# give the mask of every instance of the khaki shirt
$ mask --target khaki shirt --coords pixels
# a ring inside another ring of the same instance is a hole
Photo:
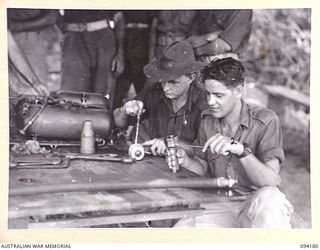
[[[282,132],[279,119],[275,113],[271,110],[247,104],[243,100],[240,119],[240,125],[239,125],[234,138],[242,143],[247,143],[252,152],[260,161],[265,163],[276,158],[282,163],[284,159],[284,152],[282,148]],[[237,179],[240,186],[253,186],[253,183],[249,179],[238,158],[233,153],[226,156],[214,154],[208,150],[204,153],[200,150],[195,150],[196,157],[199,157],[202,163],[208,165],[208,171],[207,175],[211,177],[220,177],[233,178]],[[215,118],[211,115],[211,111],[208,109],[203,112],[200,126],[197,138],[194,143],[196,145],[204,145],[206,141],[217,133],[221,133],[221,128],[220,119]]]
[[[196,139],[201,119],[201,113],[208,107],[203,89],[194,81],[190,86],[187,102],[181,109],[176,112],[174,112],[171,102],[164,94],[160,83],[156,83],[145,87],[134,99],[143,101],[146,112],[142,116],[139,133],[139,141],[144,141],[155,138],[162,138],[171,135],[175,135],[182,139],[189,141],[191,143]],[[136,120],[131,118],[130,124],[134,125]]]
[[[157,29],[161,32],[166,33],[171,32],[173,33],[187,36],[188,35],[190,31],[196,15],[196,11],[194,10],[163,10],[158,12],[158,22]]]

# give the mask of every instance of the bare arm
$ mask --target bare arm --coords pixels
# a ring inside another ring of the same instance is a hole
[[[214,55],[223,53],[228,52],[232,50],[231,46],[225,41],[223,39],[219,38],[219,35],[221,31],[217,31],[209,33],[208,33],[201,35],[195,35],[191,36],[186,40],[190,42],[194,49],[194,51],[197,56],[208,55]]]
[[[197,48],[213,41],[217,39],[220,32],[221,31],[216,31],[214,32],[208,33],[201,35],[193,35],[187,38],[187,41],[194,47],[192,48]]]
[[[200,159],[197,157],[190,157],[186,152],[186,151],[180,148],[179,147],[177,154],[178,160],[180,165],[185,168],[201,176],[205,176],[207,172],[207,164],[205,161],[205,160]]]
[[[158,20],[155,16],[152,21],[151,27],[150,29],[149,46],[149,61],[151,61],[155,56],[156,40],[156,28]]]
[[[280,166],[278,159],[273,159],[266,163],[261,162],[254,154],[250,154],[240,159],[240,161],[247,175],[253,183],[259,187],[268,186],[277,186],[280,182],[280,178],[279,174]],[[226,155],[230,153],[240,156],[244,151],[244,146],[241,142],[232,143],[231,139],[227,137],[220,134],[216,134],[207,140],[203,148],[203,152],[209,149],[214,153],[221,155]]]
[[[129,115],[134,116],[135,116],[138,114],[142,114],[144,111],[143,107],[144,105],[142,101],[138,100],[132,100],[127,102],[123,105],[123,106],[114,110],[113,113],[114,120],[116,127],[123,128],[127,127],[128,125],[128,121]]]
[[[220,38],[218,38],[204,45],[194,49],[196,55],[198,56],[207,55],[213,55],[220,54],[224,53],[229,52],[232,50],[232,47],[226,42],[222,39]]]
[[[115,109],[113,112],[114,122],[116,127],[120,128],[124,128],[128,126],[128,115],[124,112],[123,107],[122,107]]]
[[[123,52],[124,45],[125,27],[125,20],[122,12],[118,12],[114,15],[115,27],[115,33],[117,44],[117,52]]]
[[[150,147],[150,150],[153,155],[164,155],[167,147],[165,143],[165,138],[154,138],[146,141],[142,144],[143,146]],[[178,145],[191,145],[192,143],[188,141],[177,137],[177,141],[178,147],[182,147]],[[190,155],[192,154],[189,148],[185,147],[187,148],[183,150],[186,150]],[[187,151],[188,150],[190,151]]]
[[[122,73],[124,69],[124,42],[125,28],[125,24],[124,17],[122,12],[118,12],[114,15],[115,29],[115,34],[117,47],[117,51],[116,55],[113,60],[112,65],[112,71],[116,73],[116,75],[118,75]]]
[[[246,172],[246,173],[252,182],[259,187],[266,186],[276,186],[280,184],[281,180],[280,176],[279,175],[280,166],[279,161],[278,159],[274,159],[266,163],[263,163],[256,158],[253,154],[252,154],[240,159],[241,163]]]

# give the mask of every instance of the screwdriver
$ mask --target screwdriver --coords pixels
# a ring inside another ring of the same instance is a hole
[[[181,144],[177,144],[176,146],[182,147],[197,148],[201,149],[204,147],[200,145],[195,145]],[[229,155],[229,151],[227,151],[222,154],[226,156]],[[206,151],[209,150],[209,146],[206,150]]]

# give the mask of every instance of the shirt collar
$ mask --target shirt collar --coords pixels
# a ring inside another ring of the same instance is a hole
[[[248,104],[246,104],[241,98],[242,109],[241,107],[240,116],[240,125],[243,125],[248,128],[249,126],[250,112]]]
[[[240,113],[240,125],[242,125],[248,128],[249,124],[249,120],[250,112],[248,105],[241,99],[241,105],[242,105]],[[207,107],[202,113],[201,118],[202,118],[207,115],[211,116],[212,114],[212,110],[211,112],[210,107]],[[216,119],[217,121],[219,120],[217,119]]]

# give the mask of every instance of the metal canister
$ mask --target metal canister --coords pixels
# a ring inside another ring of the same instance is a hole
[[[83,154],[94,154],[95,152],[95,137],[94,133],[93,124],[91,120],[87,120],[83,122],[83,125],[81,135],[81,143],[80,152]]]

